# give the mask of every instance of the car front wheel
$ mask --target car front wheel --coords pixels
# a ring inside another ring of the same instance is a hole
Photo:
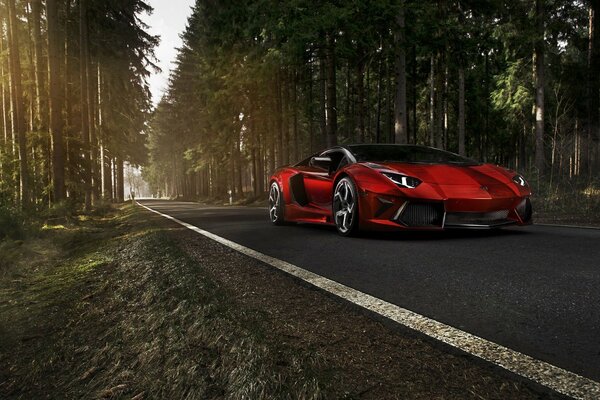
[[[335,187],[332,204],[333,206],[333,216],[336,227],[339,233],[344,236],[350,236],[355,235],[358,231],[359,220],[358,219],[358,199],[356,187],[353,182],[349,177],[344,177],[338,181]]]
[[[282,197],[282,193],[279,186],[277,182],[273,182],[270,187],[268,204],[269,210],[269,215],[271,222],[275,225],[282,225],[284,222],[284,214]]]

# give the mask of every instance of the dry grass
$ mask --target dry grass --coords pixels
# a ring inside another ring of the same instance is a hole
[[[600,226],[600,180],[596,179],[583,178],[564,179],[555,181],[551,184],[547,179],[534,180],[531,184],[534,191],[533,202],[535,221],[539,222],[581,225]]]
[[[143,224],[129,210],[128,215],[106,219],[91,218],[77,231],[57,230],[62,236],[57,242],[61,252],[47,263],[27,270],[21,275],[10,274],[0,281],[0,398],[174,398],[183,399],[216,398],[249,399],[265,398],[290,399],[298,398],[315,399],[327,397],[330,375],[314,352],[295,349],[266,339],[261,311],[247,309],[231,301],[229,295],[209,278],[158,229]]]

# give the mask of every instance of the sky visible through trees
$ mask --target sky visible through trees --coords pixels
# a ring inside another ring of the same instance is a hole
[[[144,22],[152,8],[142,0],[0,0],[0,205],[40,209],[67,202],[86,208],[125,197],[123,164],[139,165],[154,194],[189,199],[225,197],[230,189],[237,198],[261,196],[275,167],[298,161],[329,145],[352,143],[415,143],[442,148],[484,161],[505,165],[547,182],[575,181],[597,186],[600,163],[600,46],[597,26],[599,0],[443,1],[376,0],[372,1],[195,1],[163,98],[151,100],[148,82],[158,63],[153,54],[159,40]]]

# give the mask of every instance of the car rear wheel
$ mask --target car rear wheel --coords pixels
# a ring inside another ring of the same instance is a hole
[[[358,211],[359,213],[357,190],[352,180],[348,177],[344,177],[336,184],[332,201],[334,222],[339,233],[344,236],[350,236],[355,235],[358,231]]]
[[[275,225],[282,225],[284,222],[284,214],[282,198],[282,194],[279,186],[277,182],[272,182],[269,192],[269,215],[271,222]]]

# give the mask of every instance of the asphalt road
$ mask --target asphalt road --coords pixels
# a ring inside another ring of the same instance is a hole
[[[516,227],[490,231],[453,231],[438,233],[371,234],[358,238],[342,238],[332,228],[309,225],[272,226],[268,220],[266,209],[237,207],[203,207],[195,203],[147,200],[142,203],[156,210],[253,249],[289,262],[308,270],[405,308],[589,378],[600,382],[600,230],[540,226]]]

